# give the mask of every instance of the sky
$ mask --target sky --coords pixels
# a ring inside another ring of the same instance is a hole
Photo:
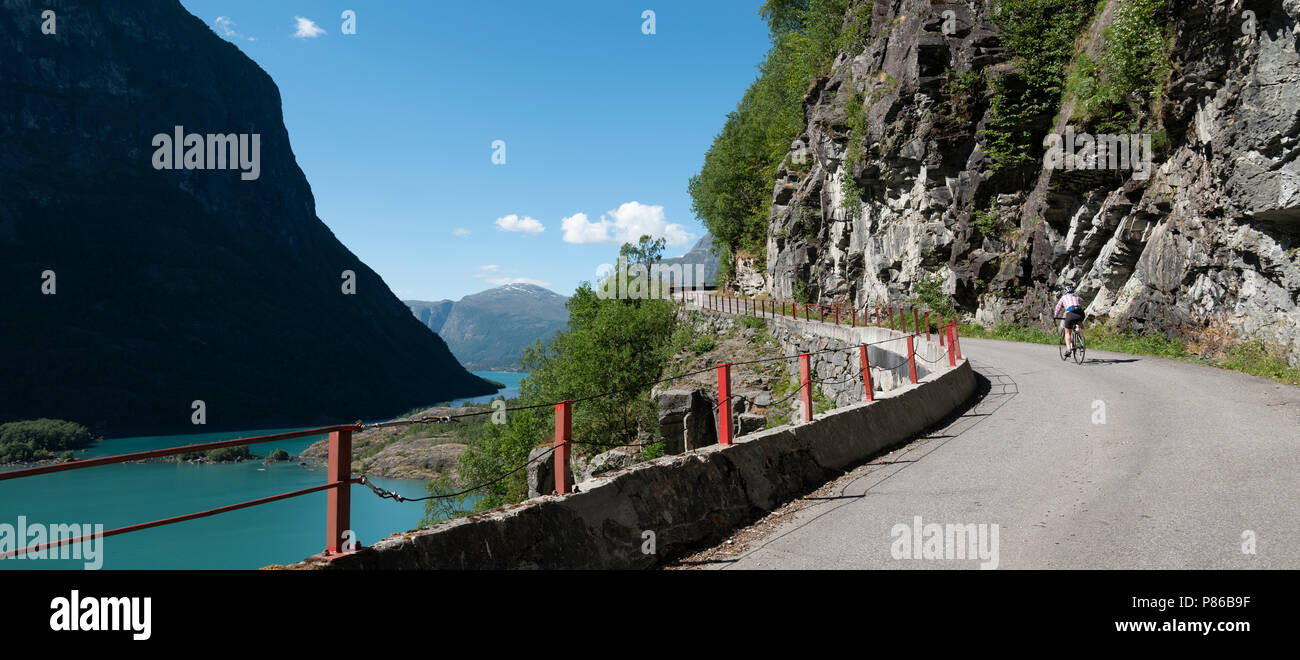
[[[617,258],[619,244],[645,233],[666,239],[665,257],[684,254],[706,231],[692,212],[686,183],[699,170],[708,147],[751,82],[769,45],[757,0],[567,0],[560,2],[410,0],[406,1],[181,0],[183,6],[265,69],[278,85],[293,151],[313,190],[320,219],[402,299],[449,300],[511,282],[532,282],[566,295]],[[345,34],[345,13],[350,11],[356,33]]]

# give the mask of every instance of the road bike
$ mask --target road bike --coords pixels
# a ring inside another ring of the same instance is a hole
[[[1082,327],[1082,323],[1071,332],[1073,348],[1073,352],[1071,356],[1077,364],[1082,364],[1085,355],[1086,345]],[[1069,359],[1066,354],[1065,333],[1065,327],[1062,325],[1058,332],[1058,348],[1060,356],[1063,361]],[[1054,317],[1054,320],[1063,321],[1065,317]]]

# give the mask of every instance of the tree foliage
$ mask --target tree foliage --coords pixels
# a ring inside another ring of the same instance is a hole
[[[689,182],[693,211],[707,225],[717,244],[731,255],[745,253],[763,259],[767,223],[777,169],[804,126],[802,101],[815,77],[825,73],[840,43],[850,0],[766,0],[759,12],[768,23],[772,45],[759,69],[761,75],[750,85],[734,112],[728,114],[725,123],[707,153],[703,167]],[[865,31],[855,28],[853,38],[862,39]]]
[[[582,283],[568,302],[569,320],[567,328],[544,345],[539,341],[526,350],[520,366],[528,375],[520,381],[518,399],[509,402],[511,407],[541,406],[509,413],[504,425],[487,424],[470,442],[459,463],[461,482],[474,485],[493,482],[473,505],[476,510],[485,510],[526,498],[526,470],[509,471],[524,464],[533,448],[554,441],[554,402],[577,400],[572,409],[573,434],[579,452],[596,454],[614,444],[638,442],[638,432],[654,419],[655,412],[647,395],[650,383],[658,379],[668,361],[676,318],[672,300],[641,298],[613,298],[600,295],[606,284]],[[638,244],[624,244],[619,253],[633,263],[649,266],[658,261],[664,244],[643,236]],[[438,500],[425,511],[430,520],[447,510],[447,502]],[[445,482],[430,484],[430,493],[450,493],[455,487]]]
[[[68,421],[42,418],[40,419],[10,422],[0,425],[0,463],[21,462],[53,458],[55,454],[86,447],[93,443],[93,438],[88,430],[82,425]]]

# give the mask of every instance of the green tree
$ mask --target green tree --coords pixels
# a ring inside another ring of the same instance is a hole
[[[0,463],[21,462],[51,458],[60,453],[89,446],[93,441],[93,437],[84,426],[70,421],[41,418],[41,419],[10,422],[0,425]]]
[[[851,0],[767,0],[759,10],[769,26],[772,46],[760,67],[760,76],[750,85],[734,112],[728,114],[722,129],[707,152],[702,169],[689,183],[693,211],[706,225],[726,254],[735,257],[743,252],[763,260],[768,216],[776,173],[795,139],[804,130],[802,101],[815,77],[825,73],[834,56]],[[854,38],[862,38],[869,15],[870,2],[855,2]],[[867,6],[866,15],[855,10]]]
[[[520,381],[518,398],[510,402],[512,407],[539,406],[510,412],[505,425],[487,425],[482,433],[470,439],[458,465],[462,483],[473,485],[489,483],[473,507],[481,511],[524,499],[526,495],[526,470],[510,471],[524,464],[533,448],[554,439],[553,403],[576,399],[572,409],[574,438],[580,452],[597,453],[612,445],[637,443],[638,431],[654,420],[655,411],[647,395],[650,383],[658,379],[668,361],[675,324],[674,304],[671,300],[604,297],[598,293],[606,287],[583,282],[568,302],[569,325],[546,345],[538,342],[526,350],[520,366],[529,375]],[[644,237],[636,244],[626,244],[619,250],[622,257],[648,266],[658,260],[664,242]],[[446,502],[425,508],[428,519],[446,515]],[[452,492],[445,483],[429,485],[440,494]]]

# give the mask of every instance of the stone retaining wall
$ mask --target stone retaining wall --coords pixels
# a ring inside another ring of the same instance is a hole
[[[614,569],[647,568],[719,539],[786,502],[817,487],[853,465],[907,439],[945,417],[973,394],[976,380],[967,361],[949,369],[944,358],[937,371],[928,372],[918,385],[896,383],[870,403],[858,402],[818,415],[809,423],[793,424],[745,435],[729,448],[717,445],[616,470],[581,484],[582,492],[540,497],[512,506],[392,536],[360,552],[327,558],[314,557],[292,567],[324,569]],[[776,332],[788,332],[791,350],[825,341],[861,342],[887,338],[886,330],[788,322],[774,322]],[[829,379],[848,368],[829,358],[821,362]],[[937,344],[923,348],[927,355],[938,355]],[[644,552],[653,537],[654,552]],[[883,359],[891,350],[879,349]]]

